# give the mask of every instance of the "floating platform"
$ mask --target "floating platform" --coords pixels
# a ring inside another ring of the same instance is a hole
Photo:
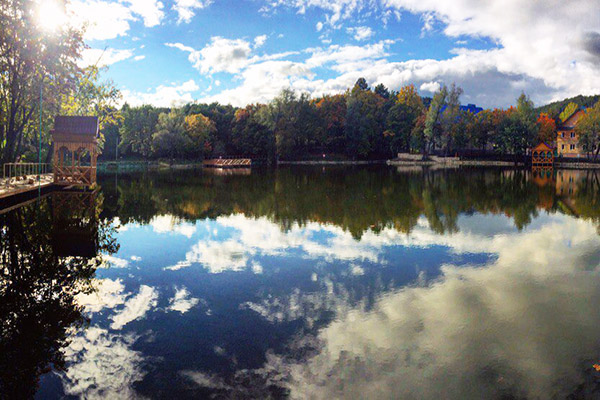
[[[230,158],[223,158],[219,159],[209,159],[203,161],[203,166],[209,168],[219,168],[223,169],[234,168],[248,168],[252,166],[252,160],[243,158],[238,159]]]

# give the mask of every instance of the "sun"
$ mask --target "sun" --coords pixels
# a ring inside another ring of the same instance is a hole
[[[38,8],[38,14],[37,16],[38,24],[43,30],[53,32],[59,29],[66,21],[66,17],[64,7],[60,0],[40,0]]]

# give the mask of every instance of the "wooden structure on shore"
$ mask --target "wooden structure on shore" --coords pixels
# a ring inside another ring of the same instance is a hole
[[[203,166],[211,168],[220,168],[224,169],[231,168],[249,168],[252,164],[252,160],[247,158],[220,158],[216,159],[209,159],[203,161]]]
[[[54,128],[51,132],[54,148],[53,163],[54,183],[58,185],[75,186],[93,186],[96,182],[96,168],[98,153],[98,117],[86,116],[56,116]]]
[[[543,142],[532,149],[532,167],[552,166],[554,163],[554,149],[547,144]]]

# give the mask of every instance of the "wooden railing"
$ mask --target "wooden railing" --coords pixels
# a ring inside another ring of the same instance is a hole
[[[45,163],[7,163],[3,165],[3,178],[8,180],[15,179],[19,177],[36,176],[40,174],[43,175],[50,173],[52,170],[52,165]]]
[[[64,166],[54,165],[54,181],[56,184],[67,185],[84,185],[88,186],[93,185],[96,181],[96,167],[88,166]]]

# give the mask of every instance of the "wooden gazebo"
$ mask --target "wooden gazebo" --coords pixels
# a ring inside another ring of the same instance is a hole
[[[552,166],[554,163],[554,149],[546,143],[542,142],[532,149],[532,167],[541,166]]]
[[[53,162],[54,184],[73,186],[92,186],[96,181],[96,167],[98,152],[98,118],[91,116],[56,116],[54,128],[51,133],[54,147]]]

